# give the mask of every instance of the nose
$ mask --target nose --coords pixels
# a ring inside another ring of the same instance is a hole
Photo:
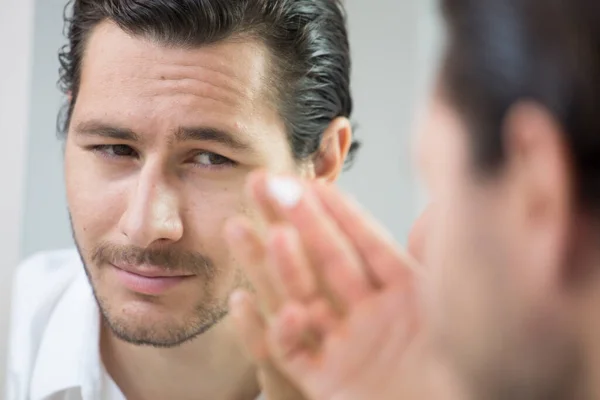
[[[183,225],[179,208],[179,198],[176,191],[171,187],[159,171],[153,171],[150,167],[140,172],[136,185],[130,195],[128,205],[120,221],[119,228],[128,239],[129,243],[135,246],[146,248],[157,242],[162,242],[166,241],[173,242],[179,241],[183,235]]]

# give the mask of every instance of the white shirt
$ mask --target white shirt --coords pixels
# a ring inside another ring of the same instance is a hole
[[[77,250],[66,250],[39,254],[26,261],[17,269],[13,288],[6,392],[5,400],[125,400],[123,394],[107,373],[101,361],[99,344],[100,336],[100,317],[99,310]]]

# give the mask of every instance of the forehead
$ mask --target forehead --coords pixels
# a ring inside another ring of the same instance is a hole
[[[269,57],[268,50],[258,41],[251,39],[228,40],[214,44],[190,49],[165,45],[145,38],[131,36],[110,22],[104,22],[97,26],[88,40],[82,64],[81,81],[74,115],[87,119],[111,119],[110,123],[128,126],[135,125],[136,130],[150,130],[160,128],[172,130],[177,127],[165,125],[208,125],[219,129],[256,132],[256,124],[276,126],[283,131],[283,125],[265,84]]]

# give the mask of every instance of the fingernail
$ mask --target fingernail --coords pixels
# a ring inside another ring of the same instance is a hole
[[[294,180],[289,178],[275,177],[269,177],[267,183],[267,188],[269,195],[284,208],[292,208],[297,205],[301,198],[303,190],[300,184]]]

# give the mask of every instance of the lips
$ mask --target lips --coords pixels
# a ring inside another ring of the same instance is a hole
[[[116,264],[113,264],[114,267],[133,274],[139,275],[143,277],[151,278],[172,277],[185,277],[192,276],[193,274],[181,272],[182,271],[170,271],[158,266],[141,264],[143,265]]]
[[[151,265],[117,265],[113,264],[114,269],[120,283],[129,290],[140,294],[151,295],[161,295],[193,277],[194,275],[177,271],[170,271],[163,268]]]

